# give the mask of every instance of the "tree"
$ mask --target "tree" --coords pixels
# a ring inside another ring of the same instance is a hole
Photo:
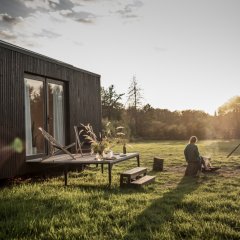
[[[226,136],[228,137],[232,137],[239,138],[240,136],[240,96],[237,96],[233,97],[221,106],[218,109],[219,116],[223,118],[224,120],[223,124],[221,126],[225,128]]]
[[[142,104],[142,89],[140,88],[135,76],[133,76],[133,78],[128,90],[128,110],[130,114],[131,118],[131,120],[130,124],[133,134],[133,135],[137,136],[138,134],[138,108],[139,110]]]
[[[129,107],[133,107],[136,111],[142,104],[142,89],[140,88],[135,76],[134,75],[132,81],[128,90],[128,103]]]
[[[237,96],[233,97],[221,106],[218,109],[218,114],[220,115],[224,115],[231,112],[240,112],[240,96]]]
[[[123,104],[119,101],[121,100],[124,93],[120,94],[117,93],[115,89],[114,85],[111,85],[107,88],[105,90],[103,86],[101,89],[102,108],[102,112],[103,118],[107,118],[110,120],[114,120],[112,119],[119,120],[121,117],[121,109],[123,108]]]

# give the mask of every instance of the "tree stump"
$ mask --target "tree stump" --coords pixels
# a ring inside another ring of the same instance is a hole
[[[153,161],[154,159],[153,166],[153,171],[163,171],[163,165],[164,159],[159,157],[154,157]]]

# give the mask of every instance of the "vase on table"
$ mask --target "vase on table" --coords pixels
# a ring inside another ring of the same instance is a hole
[[[106,152],[104,150],[103,154],[103,158],[110,159],[113,157],[113,150],[112,152],[111,150]]]
[[[97,152],[95,156],[95,159],[100,161],[101,160],[103,159],[103,152]]]

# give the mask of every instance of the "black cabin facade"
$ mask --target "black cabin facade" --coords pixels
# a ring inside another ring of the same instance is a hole
[[[66,145],[75,142],[74,125],[79,126],[81,122],[85,124],[90,123],[96,132],[101,132],[101,107],[100,84],[100,75],[86,71],[56,60],[1,41],[0,42],[0,179],[9,178],[38,171],[34,165],[27,164],[25,160],[32,159],[41,159],[49,153],[48,145],[38,129],[38,127],[42,127],[55,137],[59,143]],[[13,151],[12,145],[17,138],[21,140],[24,146],[24,150],[20,152]]]

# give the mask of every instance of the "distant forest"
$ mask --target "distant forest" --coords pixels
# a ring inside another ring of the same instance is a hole
[[[166,109],[154,108],[149,104],[142,106],[141,103],[141,91],[135,78],[133,78],[133,82],[129,88],[128,95],[128,107],[124,106],[121,102],[122,96],[125,94],[118,94],[112,84],[109,88],[102,88],[101,94],[102,98],[102,107],[103,127],[109,120],[112,124],[113,131],[118,126],[123,126],[127,137],[131,139],[158,140],[177,140],[188,139],[190,136],[195,135],[200,139],[240,139],[240,96],[235,96],[218,108],[214,116],[212,116],[202,111],[195,110],[173,111]]]

